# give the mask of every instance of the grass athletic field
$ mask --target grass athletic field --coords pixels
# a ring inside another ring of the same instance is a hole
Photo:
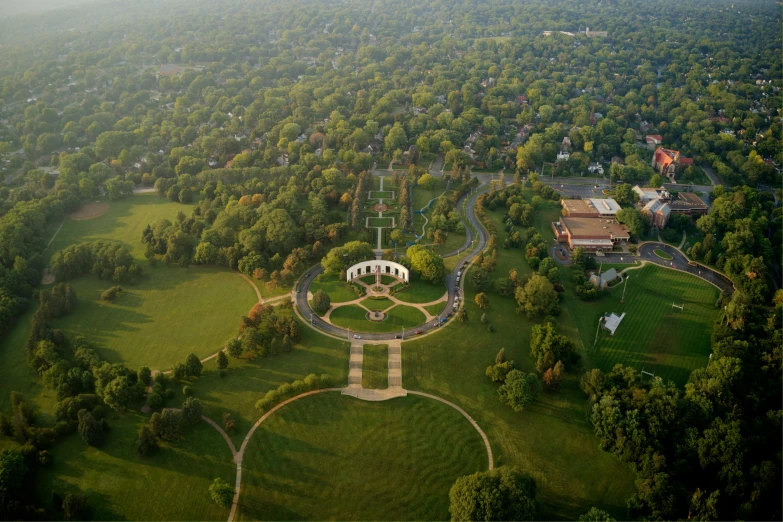
[[[379,333],[400,331],[403,327],[407,329],[422,325],[426,320],[424,314],[417,309],[409,306],[397,305],[386,311],[387,317],[384,321],[378,322],[369,321],[366,317],[367,311],[357,305],[348,305],[335,309],[328,319],[335,325],[357,332]]]
[[[638,371],[645,370],[683,387],[693,369],[706,366],[711,349],[710,340],[713,325],[720,312],[714,305],[720,294],[719,289],[687,273],[648,265],[643,268],[630,271],[624,303],[619,302],[622,295],[622,286],[615,287],[608,296],[594,303],[573,302],[573,309],[581,339],[591,360],[605,372],[618,363],[634,367]],[[613,336],[607,331],[599,331],[597,343],[593,345],[599,317],[608,312],[627,314]],[[672,308],[672,304],[683,306],[683,310]]]
[[[366,388],[380,389],[384,389],[388,388],[388,345],[384,344],[372,345],[365,344],[363,348],[362,377],[362,386]]]
[[[237,520],[448,520],[448,492],[456,477],[487,469],[487,455],[480,436],[458,411],[431,399],[412,396],[381,402],[366,402],[332,392],[301,399],[278,410],[256,432],[248,445],[243,462],[243,480]]]

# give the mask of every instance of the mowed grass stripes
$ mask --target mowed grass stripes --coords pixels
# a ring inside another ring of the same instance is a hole
[[[381,402],[367,402],[330,392],[301,399],[276,412],[262,424],[249,443],[243,461],[243,479],[237,520],[448,520],[448,491],[457,477],[488,469],[486,450],[479,435],[461,414],[448,406],[428,398],[413,396]]]
[[[610,295],[596,303],[582,303],[575,315],[579,323],[579,332],[586,350],[595,365],[607,372],[617,363],[634,367],[638,371],[645,370],[683,387],[693,369],[706,366],[710,352],[710,337],[713,324],[719,312],[714,305],[720,293],[715,287],[687,273],[648,265],[641,269],[630,271],[624,303],[620,303],[623,289],[621,285],[613,289]],[[595,341],[599,316],[607,312],[626,315],[614,335],[602,330]],[[684,309],[673,308],[673,304],[678,306],[682,305]]]

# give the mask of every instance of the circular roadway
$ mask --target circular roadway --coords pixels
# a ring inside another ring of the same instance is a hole
[[[296,304],[305,319],[310,320],[312,325],[327,333],[350,340],[353,335],[361,335],[362,340],[375,341],[395,339],[399,334],[395,332],[389,333],[370,333],[345,329],[326,322],[319,317],[310,307],[307,297],[309,288],[315,278],[323,272],[323,268],[319,265],[304,275],[297,289]],[[451,310],[457,293],[455,289],[457,273],[465,263],[469,263],[485,248],[488,238],[487,233],[473,211],[477,198],[486,186],[482,184],[473,193],[463,197],[457,204],[458,209],[463,198],[469,197],[465,215],[477,232],[477,246],[465,256],[464,260],[455,267],[453,271],[446,276],[445,280],[448,296],[445,310]],[[466,227],[466,241],[460,249],[448,253],[441,257],[451,257],[469,248],[474,239],[474,235],[470,227]],[[417,327],[407,330],[412,332],[419,331],[423,334],[437,328],[431,321]],[[411,333],[411,337],[416,334]]]

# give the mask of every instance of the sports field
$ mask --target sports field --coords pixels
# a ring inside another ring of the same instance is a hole
[[[388,387],[388,345],[384,344],[373,345],[369,344],[363,345],[362,370],[362,385],[364,388],[385,389]]]
[[[643,268],[629,271],[630,278],[627,283],[625,303],[620,303],[623,289],[619,286],[612,289],[609,295],[593,303],[574,301],[571,305],[582,342],[591,360],[602,370],[609,370],[618,363],[634,367],[638,371],[645,370],[683,387],[693,369],[707,366],[710,350],[710,338],[713,325],[719,314],[714,304],[720,294],[718,289],[694,276],[683,272],[648,265]],[[596,333],[599,316],[611,312],[626,315],[613,336],[608,331],[600,330],[596,343]],[[684,309],[673,308],[673,304]]]
[[[348,305],[335,309],[328,319],[335,325],[357,332],[379,333],[400,331],[403,327],[407,329],[422,325],[426,320],[424,314],[417,309],[409,306],[397,305],[386,311],[387,317],[384,321],[378,322],[369,321],[366,317],[367,311],[357,305]]]
[[[458,476],[488,469],[487,456],[481,438],[466,419],[453,409],[434,400],[413,396],[381,402],[359,401],[335,392],[321,394],[299,400],[274,413],[253,436],[246,450],[243,462],[243,479],[238,520],[448,520],[448,491]]]

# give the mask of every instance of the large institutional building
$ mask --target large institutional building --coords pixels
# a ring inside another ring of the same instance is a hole
[[[615,243],[619,243],[630,239],[628,228],[613,219],[609,219],[594,217],[563,217],[557,222],[552,223],[552,227],[558,242],[566,243],[572,250],[581,246],[586,252],[611,251]]]

